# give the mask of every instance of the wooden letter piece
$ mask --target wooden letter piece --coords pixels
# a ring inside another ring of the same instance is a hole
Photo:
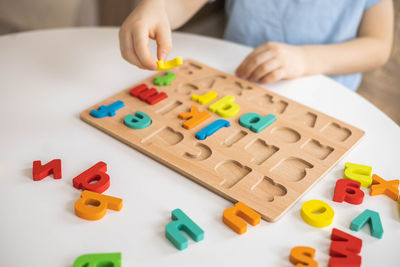
[[[217,93],[213,91],[210,91],[205,94],[200,96],[201,95],[192,95],[192,100],[197,102],[202,105],[205,105],[212,101],[216,98],[218,97],[218,95]]]
[[[331,257],[329,261],[329,267],[341,267],[345,266],[352,267],[361,267],[361,256],[357,254],[359,254],[361,250],[362,246],[362,240],[335,228],[332,229],[331,240],[332,240],[330,248],[330,255]]]
[[[210,117],[210,113],[206,111],[199,112],[198,107],[194,105],[192,105],[190,109],[190,112],[185,113],[181,113],[177,116],[181,119],[183,119],[187,120],[183,123],[183,127],[188,130],[192,129],[193,128]]]
[[[379,214],[380,213],[367,209],[357,217],[351,222],[350,229],[354,231],[360,231],[365,225],[367,222],[370,226],[370,230],[373,237],[381,239],[383,235],[383,229]]]
[[[222,117],[232,117],[238,114],[240,110],[240,109],[239,105],[234,102],[235,101],[235,97],[231,95],[227,95],[210,105],[209,108],[210,111],[213,112]]]
[[[90,115],[93,117],[98,118],[103,118],[107,116],[111,117],[115,116],[117,110],[123,108],[125,103],[119,100],[107,106],[102,105],[96,110],[94,109],[90,111]]]
[[[159,76],[155,77],[154,81],[153,81],[155,85],[160,86],[168,86],[170,85],[172,81],[174,81],[176,77],[174,73],[172,72],[167,71],[163,76]]]
[[[361,185],[362,184],[360,182],[346,179],[339,179],[336,183],[333,201],[337,202],[341,202],[345,201],[351,204],[357,205],[362,203],[364,198],[364,192],[360,189]]]
[[[325,227],[331,224],[333,220],[334,216],[334,212],[332,208],[326,203],[324,201],[318,200],[311,200],[304,202],[301,209],[301,215],[304,221],[310,225],[314,227],[316,227],[320,228]]]
[[[166,98],[167,98],[167,94],[164,92],[159,93],[155,88],[148,89],[148,86],[145,84],[140,84],[130,90],[130,95],[134,97],[136,97],[143,101],[144,101],[150,105],[153,105],[157,103]]]
[[[93,192],[102,193],[108,189],[110,185],[110,178],[108,174],[106,174],[107,168],[107,164],[101,161],[96,164],[73,179],[73,186],[78,189],[88,190]]]
[[[121,253],[103,253],[99,254],[85,254],[78,257],[74,262],[73,267],[92,267],[96,266],[101,267],[99,266],[107,267],[105,266],[112,267],[121,267]]]
[[[316,250],[310,247],[305,247],[297,246],[299,247],[295,247],[291,250],[290,257],[290,262],[294,264],[295,264],[296,267],[318,267],[318,263],[314,260],[314,257]]]
[[[387,196],[396,201],[397,201],[399,194],[399,180],[395,180],[387,181],[375,174],[373,174],[372,179],[372,184],[370,194],[372,196],[383,194],[387,195]]]
[[[274,122],[276,121],[276,116],[272,114],[268,114],[267,116],[263,117],[260,115],[256,113],[247,113],[243,115],[242,115],[239,120],[239,124],[243,127],[248,128],[252,131],[256,133],[259,133]]]
[[[230,125],[229,121],[222,119],[220,119],[213,122],[207,126],[202,129],[202,130],[197,132],[195,136],[198,140],[203,140],[207,138],[209,136],[213,134],[220,129],[224,127],[230,127]]]
[[[135,114],[136,115],[129,114],[124,117],[124,124],[129,128],[138,130],[139,129],[143,129],[148,127],[151,125],[152,121],[150,117],[150,116],[145,113],[140,111],[136,111]]]
[[[165,230],[165,236],[177,249],[182,250],[188,247],[188,240],[180,231],[186,232],[194,241],[198,242],[204,239],[204,231],[186,215],[183,211],[179,209],[174,209],[172,213],[171,217],[173,221],[167,224]]]
[[[34,161],[32,170],[33,178],[34,181],[39,181],[52,174],[54,179],[61,179],[62,177],[61,163],[61,159],[55,159],[51,161],[44,165],[41,164],[41,161]]]
[[[344,177],[344,178],[360,182],[362,187],[370,187],[372,180],[371,175],[372,171],[372,167],[364,165],[356,164],[348,162],[345,164]]]
[[[224,210],[223,215],[223,222],[234,231],[239,234],[244,234],[247,230],[247,224],[243,221],[245,221],[253,226],[259,225],[262,216],[255,211],[243,203],[238,201],[233,207],[230,207]]]
[[[122,208],[122,199],[85,190],[82,192],[81,197],[75,203],[75,214],[79,217],[88,220],[98,220],[104,217],[108,208],[119,212]]]
[[[157,63],[158,67],[157,66],[157,71],[171,69],[169,68],[174,68],[183,64],[181,57],[178,57],[169,61],[164,62],[163,60],[159,60]]]

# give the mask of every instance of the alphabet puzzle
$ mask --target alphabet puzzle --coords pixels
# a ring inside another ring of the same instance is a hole
[[[194,60],[185,60],[182,65],[174,69],[175,79],[167,86],[157,86],[153,83],[154,78],[165,73],[160,72],[129,88],[81,112],[81,119],[88,123],[125,143],[233,202],[241,201],[257,212],[267,221],[276,221],[315,183],[341,159],[363,136],[364,132],[348,124],[234,76],[211,68]],[[91,110],[98,110],[102,106],[107,107],[118,101],[123,101],[124,107],[120,105],[113,116],[105,116],[100,118],[90,115]],[[139,96],[134,96],[129,93],[151,88],[158,101],[143,101]],[[209,112],[209,117],[199,120],[187,127],[190,120],[188,114],[195,114],[195,110]],[[212,123],[223,118],[224,125],[217,125]],[[135,128],[136,123],[141,125]]]

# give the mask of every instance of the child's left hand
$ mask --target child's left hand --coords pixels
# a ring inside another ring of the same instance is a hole
[[[260,83],[270,83],[284,79],[293,79],[305,75],[306,71],[306,64],[305,53],[302,48],[302,47],[273,42],[268,42],[254,49],[245,59],[236,70],[236,75],[241,78]]]

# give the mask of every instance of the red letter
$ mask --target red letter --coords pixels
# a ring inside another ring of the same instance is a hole
[[[143,92],[144,92],[148,90],[148,86],[145,84],[141,84],[131,89],[130,92],[131,96],[136,97],[137,97]]]
[[[152,88],[150,90],[143,92],[139,95],[139,99],[146,102],[151,105],[153,105],[159,102],[167,97],[167,94],[163,92],[159,93],[156,89]]]
[[[346,179],[339,179],[336,183],[335,191],[333,201],[337,202],[341,202],[345,201],[351,204],[361,204],[363,201],[364,196],[364,192],[360,189],[361,184],[360,182]]]
[[[330,255],[331,257],[329,263],[329,267],[340,267],[344,266],[353,267],[357,267],[361,266],[361,256],[357,254],[360,253],[362,245],[362,240],[355,237],[351,235],[341,231],[335,228],[333,228],[331,236],[331,241],[332,239],[330,250]]]
[[[99,162],[93,166],[79,175],[73,179],[73,186],[78,189],[88,190],[93,192],[102,193],[108,189],[110,185],[110,179],[109,175],[105,173],[107,170],[107,164],[103,162]]]
[[[157,103],[166,98],[167,98],[167,94],[163,92],[159,93],[155,88],[148,89],[148,86],[145,84],[141,84],[131,89],[130,93],[132,97],[136,97],[143,101],[147,102],[149,105],[153,105]]]
[[[61,164],[61,160],[59,159],[55,159],[44,165],[41,165],[41,161],[34,161],[32,170],[33,176],[33,180],[36,181],[42,180],[44,178],[52,174],[54,179],[61,179],[62,177]]]

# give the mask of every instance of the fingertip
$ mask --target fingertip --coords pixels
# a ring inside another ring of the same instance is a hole
[[[268,74],[261,79],[260,82],[264,84],[268,84],[276,82],[282,80],[284,77],[284,71],[282,69],[278,69]]]
[[[146,62],[146,64],[143,64],[144,67],[149,70],[156,70],[158,66],[157,65],[156,61],[152,60],[153,61]]]
[[[239,68],[238,67],[235,71],[235,73],[238,77],[242,78],[242,74]]]
[[[261,79],[259,83],[262,84],[268,84],[268,79],[266,78],[262,78],[264,79]]]
[[[247,80],[254,83],[259,83],[260,81],[251,77],[250,76]]]
[[[157,68],[157,63],[152,56],[151,56],[149,51],[146,51],[146,54],[141,54],[137,53],[139,59],[142,65],[145,69],[152,70],[156,70]]]
[[[236,75],[243,79],[246,79],[247,77],[246,73],[246,69],[241,65],[236,69]]]
[[[160,60],[165,61],[167,58],[168,53],[163,50],[161,51],[159,51],[158,54],[158,60]]]
[[[151,66],[150,70],[157,70],[158,66],[156,62],[154,61],[152,65]]]
[[[161,26],[156,29],[156,35],[157,51],[158,59],[161,60],[166,60],[168,55],[170,52],[172,48],[172,42],[171,29],[168,27],[164,26]]]

